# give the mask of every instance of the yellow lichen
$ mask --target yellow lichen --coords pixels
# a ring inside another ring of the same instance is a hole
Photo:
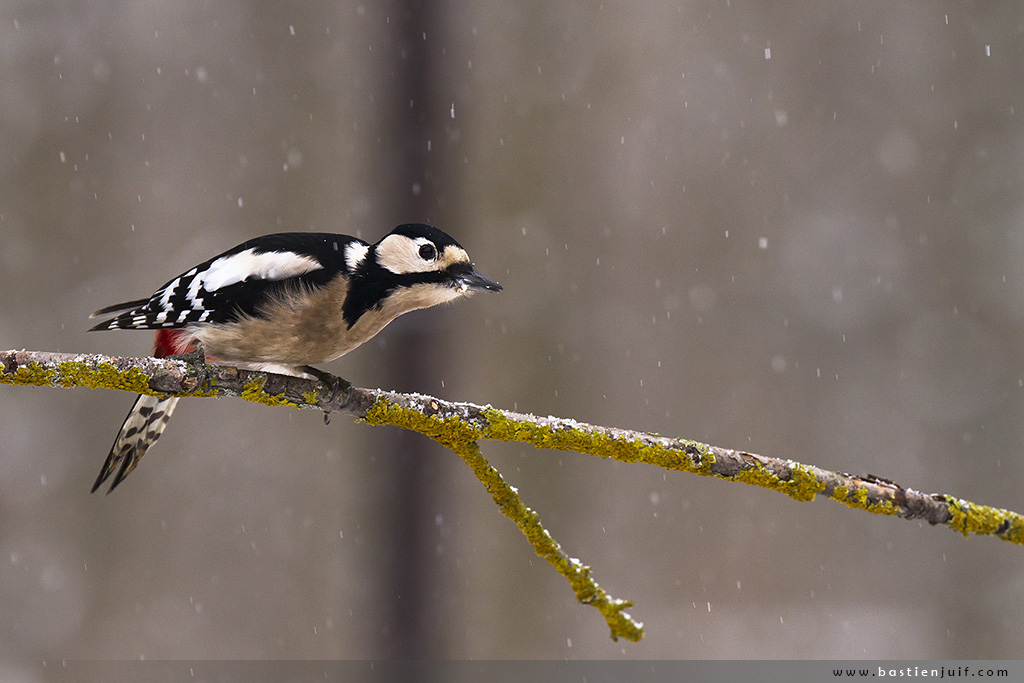
[[[83,386],[91,388],[104,388],[130,391],[138,393],[150,393],[149,385],[150,377],[137,367],[130,367],[123,371],[108,363],[99,363],[95,367],[83,362],[68,361],[60,363],[57,367],[55,382],[65,387],[74,386]]]
[[[791,466],[791,477],[787,494],[796,500],[806,502],[814,500],[818,493],[822,492],[826,487],[825,483],[809,468],[802,464],[793,462]]]
[[[481,434],[457,417],[440,417],[428,415],[416,410],[404,408],[381,397],[371,406],[363,420],[369,424],[379,425],[386,424],[419,432],[447,446],[474,441],[481,438]]]
[[[874,502],[870,502],[870,494],[866,488],[850,487],[839,485],[834,488],[830,498],[846,505],[851,508],[864,510],[874,514],[895,515],[901,515],[901,509],[894,501],[882,499]]]
[[[488,407],[482,411],[488,423],[479,438],[506,441],[526,442],[538,447],[578,452],[626,462],[643,462],[668,469],[710,474],[710,467],[715,462],[706,445],[690,441],[680,441],[682,448],[671,448],[645,443],[639,439],[629,440],[614,437],[603,432],[560,425],[557,429],[550,426],[518,422],[508,419],[501,411]],[[699,468],[683,448],[692,448],[701,456]]]
[[[825,488],[825,484],[812,474],[800,466],[794,463],[791,467],[791,476],[790,480],[784,480],[774,473],[763,467],[755,464],[729,477],[724,476],[718,477],[727,480],[738,481],[783,493],[800,502],[811,502],[817,494]]]
[[[4,372],[0,368],[0,382],[13,385],[50,386],[53,382],[54,371],[50,369],[45,368],[37,362],[32,362],[30,365],[18,367],[13,373],[8,373]]]
[[[1006,510],[980,505],[951,496],[943,496],[951,516],[950,526],[967,536],[971,533],[978,535],[994,535],[1003,540],[1016,544],[1024,544],[1024,519],[1019,514]]]
[[[19,367],[12,373],[5,373],[0,368],[0,383],[41,386],[48,386],[102,388],[154,395],[171,395],[153,391],[149,385],[151,378],[146,372],[137,367],[131,367],[121,370],[112,364],[103,362],[95,365],[84,361],[65,361],[49,368],[36,362]],[[173,395],[204,396],[216,396],[217,392],[210,390],[196,390]]]
[[[259,376],[249,381],[244,385],[241,397],[245,400],[252,402],[270,406],[285,406],[298,407],[298,404],[289,400],[282,395],[272,395],[263,390],[266,380],[266,376]]]
[[[467,424],[455,416],[441,417],[402,407],[379,397],[367,412],[364,421],[376,425],[387,424],[417,431],[452,449],[465,461],[488,492],[503,514],[513,521],[528,540],[538,555],[546,560],[568,580],[579,602],[593,606],[603,615],[614,639],[621,637],[636,641],[643,637],[643,624],[633,620],[625,610],[633,604],[628,601],[612,599],[590,576],[590,568],[567,556],[542,524],[537,513],[525,505],[516,491],[482,455],[477,440],[481,438],[499,438],[496,434],[500,432],[509,440],[511,425],[498,411],[488,410],[492,429],[496,421],[500,429],[494,433],[490,428],[482,430]],[[540,428],[524,433],[526,425],[518,425],[514,430],[516,441],[539,436],[540,442],[533,445],[561,448],[565,443],[553,430]]]

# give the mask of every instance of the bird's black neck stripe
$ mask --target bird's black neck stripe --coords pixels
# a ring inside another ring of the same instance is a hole
[[[349,289],[343,307],[343,316],[349,329],[362,317],[362,315],[372,310],[381,308],[385,300],[396,290],[418,284],[443,284],[451,281],[451,277],[446,271],[435,271],[419,273],[395,274],[371,261],[350,276]]]

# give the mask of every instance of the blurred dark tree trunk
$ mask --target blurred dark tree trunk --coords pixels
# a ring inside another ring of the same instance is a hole
[[[390,632],[381,641],[380,657],[414,659],[436,656],[445,650],[445,635],[437,628],[427,628],[427,616],[437,607],[429,605],[435,556],[430,550],[433,528],[431,472],[432,443],[420,435],[404,430],[393,430],[381,450],[379,462],[384,486],[381,510],[390,510],[391,518],[383,530],[386,535],[374,541],[393,549],[381,574],[382,594],[391,596],[385,619]],[[435,185],[438,176],[431,172],[431,157],[428,142],[437,123],[433,84],[437,79],[429,37],[435,35],[432,24],[437,18],[437,8],[422,0],[402,0],[390,9],[389,62],[392,70],[391,87],[381,108],[388,120],[380,127],[385,137],[384,152],[375,173],[389,174],[382,184],[381,213],[398,222],[436,222],[437,196],[443,189]],[[379,375],[404,389],[420,391],[437,384],[437,360],[443,352],[430,332],[430,318],[420,316],[391,324],[386,342],[388,366]],[[394,225],[381,225],[380,232],[388,231]]]

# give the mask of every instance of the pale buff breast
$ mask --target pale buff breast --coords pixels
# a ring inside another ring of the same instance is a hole
[[[215,360],[303,365],[327,362],[346,354],[374,336],[400,314],[453,300],[471,292],[446,286],[419,284],[397,290],[390,295],[379,309],[372,309],[362,315],[350,329],[341,314],[348,283],[340,275],[328,287],[301,295],[293,293],[281,297],[264,308],[259,318],[247,317],[235,323],[213,324],[186,328],[186,336],[200,343],[208,356]]]

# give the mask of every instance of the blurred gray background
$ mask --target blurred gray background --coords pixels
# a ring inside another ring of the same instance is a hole
[[[171,277],[249,237],[276,231],[332,231],[376,240],[399,222],[428,221],[450,232],[506,291],[407,316],[328,369],[357,383],[707,441],[1023,510],[1024,374],[1024,11],[1018,3],[495,2],[34,2],[14,0],[0,12],[0,348],[143,355],[151,348],[148,333],[86,333],[90,311],[149,293]],[[1024,624],[1024,551],[1006,543],[854,511],[827,501],[804,504],[752,487],[517,445],[484,443],[484,450],[561,543],[647,626],[642,643],[612,642],[598,612],[576,604],[566,582],[540,559],[456,456],[424,438],[335,418],[226,400],[184,400],[160,443],[113,496],[88,491],[133,397],[118,392],[0,387],[0,678],[33,677],[17,662],[69,658],[1019,658]]]

